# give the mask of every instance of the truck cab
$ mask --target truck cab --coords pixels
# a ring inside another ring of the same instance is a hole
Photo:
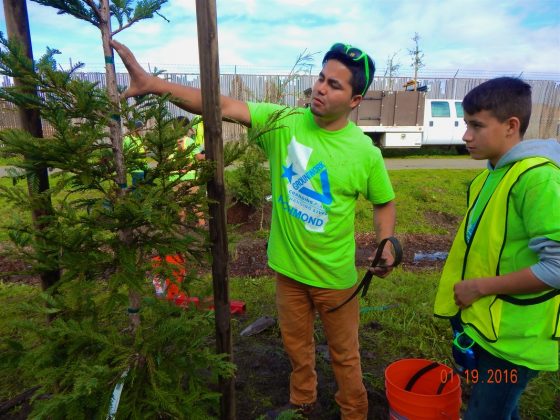
[[[466,125],[464,121],[464,114],[461,101],[448,99],[426,99],[424,111],[424,127],[422,145],[464,145],[462,137],[466,129]]]

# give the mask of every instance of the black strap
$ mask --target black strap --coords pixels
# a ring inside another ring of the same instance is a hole
[[[430,371],[442,365],[437,362],[433,362],[425,366],[419,370],[410,378],[405,387],[405,390],[410,392],[418,380],[424,375]],[[451,371],[446,374],[446,377],[441,377],[440,380],[441,381],[436,391],[436,395],[441,395],[447,383],[450,382],[453,377],[453,372]]]
[[[405,391],[411,391],[416,382],[425,374],[430,371],[436,368],[441,365],[437,362],[433,362],[425,366],[419,370],[410,378],[405,387]]]
[[[381,260],[383,251],[386,244],[390,241],[393,246],[395,257],[394,262],[389,267],[395,267],[401,263],[403,254],[401,245],[395,237],[388,237],[381,240],[377,249],[376,254],[371,264],[371,267],[377,267]],[[350,297],[340,304],[333,308],[327,310],[327,312],[334,312],[352,300],[357,295],[362,291],[362,297],[365,297],[369,288],[373,275],[373,271],[367,270],[362,280]]]
[[[526,306],[538,304],[546,301],[555,297],[560,294],[560,289],[556,289],[548,292],[542,295],[536,297],[530,298],[517,298],[513,296],[509,295],[501,294],[497,297],[509,303],[516,305],[522,306]]]

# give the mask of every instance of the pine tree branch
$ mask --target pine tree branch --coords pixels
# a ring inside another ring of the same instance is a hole
[[[111,37],[115,36],[117,34],[123,30],[126,29],[135,23],[143,19],[145,17],[136,17],[132,19],[124,25],[118,26],[120,27],[111,33]]]
[[[139,5],[136,9],[133,16],[126,24],[122,25],[119,19],[119,28],[111,33],[111,37],[115,36],[115,35],[131,26],[135,23],[141,20],[151,18],[155,14],[159,16],[169,23],[170,21],[158,12],[158,9],[168,0],[157,0],[150,4]]]
[[[168,23],[170,23],[170,20],[168,19],[157,11],[154,13],[159,16],[163,19]]]
[[[104,21],[103,20],[99,9],[93,0],[85,0],[86,3],[90,6],[94,13],[97,17],[99,21],[100,22]]]
[[[31,0],[37,3],[45,6],[49,6],[59,10],[58,14],[69,14],[79,19],[87,21],[95,26],[99,26],[99,16],[93,12],[89,11],[85,8],[83,3],[79,0]],[[89,0],[85,0],[90,6]]]

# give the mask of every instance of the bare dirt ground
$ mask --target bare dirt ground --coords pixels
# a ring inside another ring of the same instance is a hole
[[[272,407],[279,407],[287,403],[289,392],[288,383],[290,368],[289,361],[284,353],[278,328],[274,327],[254,336],[246,337],[234,336],[234,360],[238,367],[235,384],[237,419],[255,419],[264,414]],[[266,240],[253,233],[261,227],[261,212],[249,212],[242,206],[233,206],[228,212],[229,223],[235,224],[238,233],[243,234],[230,260],[229,274],[231,278],[242,276],[256,277],[274,274],[267,265],[266,250]],[[326,353],[326,341],[317,341],[317,363],[319,406],[311,418],[324,420],[339,419],[338,409],[334,400],[336,386]],[[404,249],[403,268],[409,270],[441,267],[441,262],[425,261],[414,263],[414,252],[448,251],[451,243],[452,233],[448,235],[398,235]],[[369,408],[369,419],[388,419],[388,404],[383,389],[368,388]],[[372,233],[356,235],[356,262],[359,267],[367,266],[375,248],[375,239]],[[362,352],[362,361],[369,374],[383,376],[384,366],[377,362],[375,354],[363,347]],[[443,214],[434,213],[427,216],[439,224],[447,227],[453,233],[458,221]],[[0,272],[8,272],[19,271],[25,268],[22,263],[14,262],[0,256]],[[6,281],[38,285],[40,280],[36,277],[10,275],[1,278]],[[270,206],[264,208],[262,223],[266,228],[270,223]],[[25,409],[16,414],[0,416],[5,419],[25,419]],[[236,316],[240,326],[250,323],[250,314]],[[372,323],[361,328],[379,329],[383,326]]]
[[[450,232],[448,235],[407,234],[397,236],[403,247],[403,257],[402,268],[413,270],[441,266],[441,262],[435,261],[424,261],[414,262],[414,253],[419,252],[427,252],[448,251],[450,247],[455,231],[459,223],[459,218],[440,213],[433,212],[425,215],[435,225],[442,227]],[[267,239],[247,235],[237,243],[234,253],[231,257],[229,271],[231,277],[240,276],[250,276],[255,277],[274,274],[267,264],[266,249]],[[228,221],[235,220],[238,232],[247,234],[258,230],[260,226],[261,214],[257,212],[247,213],[247,209],[242,206],[229,208]],[[373,257],[376,245],[374,233],[357,233],[356,238],[356,265],[361,268],[369,265],[368,258]],[[270,207],[266,206],[264,210],[264,226],[270,226]]]

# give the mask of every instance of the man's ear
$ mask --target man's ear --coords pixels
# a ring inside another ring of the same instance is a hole
[[[352,110],[356,108],[361,102],[363,98],[363,96],[361,95],[354,95],[351,99],[350,106]]]

